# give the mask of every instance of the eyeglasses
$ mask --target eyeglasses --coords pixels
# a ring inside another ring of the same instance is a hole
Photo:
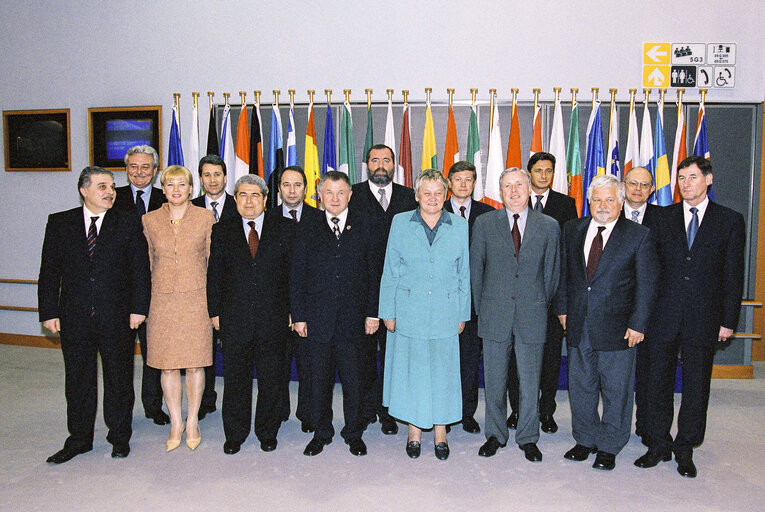
[[[631,180],[626,183],[630,188],[650,189],[651,188],[652,184],[647,182],[640,182],[633,180]]]

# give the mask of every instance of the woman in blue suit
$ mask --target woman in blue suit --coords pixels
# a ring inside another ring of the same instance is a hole
[[[470,296],[468,224],[464,218],[447,212],[443,208],[449,183],[438,170],[430,169],[422,172],[415,181],[414,188],[419,207],[415,210],[397,214],[393,219],[388,241],[380,291],[379,314],[389,332],[385,360],[383,401],[392,416],[410,424],[406,452],[413,459],[420,455],[422,429],[434,428],[435,455],[442,461],[449,456],[445,425],[461,421],[462,409],[458,336],[470,318]]]

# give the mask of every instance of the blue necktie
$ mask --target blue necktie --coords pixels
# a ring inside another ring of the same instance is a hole
[[[135,203],[137,212],[140,218],[146,213],[146,209],[144,201],[141,196],[145,193],[141,190],[136,190],[136,199]]]
[[[687,236],[688,248],[691,249],[695,239],[697,233],[699,228],[698,214],[698,209],[694,207],[690,207],[690,211],[692,214],[692,218],[688,225],[687,230]]]

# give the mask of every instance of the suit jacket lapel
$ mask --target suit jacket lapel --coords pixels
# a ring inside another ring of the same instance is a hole
[[[717,205],[710,200],[707,206],[705,213],[694,240],[694,246],[699,243],[704,244],[705,240],[715,232],[715,226],[718,212]]]
[[[106,210],[96,241],[96,245],[94,254],[99,254],[99,252],[103,251],[102,247],[104,244],[108,246],[109,241],[114,235],[116,228],[116,222],[115,216],[111,210]]]
[[[500,234],[505,243],[509,245],[514,250],[514,243],[512,239],[511,227],[507,214],[507,210],[504,208],[502,208],[497,211],[494,224],[496,229]]]
[[[528,244],[534,240],[539,234],[539,230],[537,229],[539,218],[534,214],[539,213],[529,209],[522,239],[520,250],[520,252],[524,252],[524,246]],[[527,252],[530,249],[526,249]]]
[[[612,232],[609,236],[606,244],[591,282],[594,282],[605,270],[620,251],[624,240],[624,222],[632,222],[623,217],[619,217],[615,225]]]
[[[575,234],[575,238],[573,241],[573,249],[577,254],[577,260],[579,263],[580,268],[576,269],[586,277],[586,262],[584,254],[584,247],[586,235],[591,221],[593,220],[591,219],[581,223],[577,227],[578,229]]]
[[[71,225],[70,226],[73,231],[74,238],[80,246],[81,254],[87,259],[87,235],[84,218],[83,209],[80,207],[72,211],[72,216],[70,220]]]

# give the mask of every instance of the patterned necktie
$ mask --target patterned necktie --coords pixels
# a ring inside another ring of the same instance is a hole
[[[513,214],[514,221],[512,231],[512,237],[514,244],[515,248],[516,258],[519,256],[519,252],[521,243],[521,236],[518,225],[519,214]]]
[[[209,204],[211,205],[215,220],[216,224],[219,220],[219,214],[217,210],[217,207],[219,203],[216,201],[214,201]]]
[[[339,220],[341,220],[337,217],[332,217],[330,221],[334,224],[333,228],[333,232],[338,240],[339,240],[341,233],[339,227]]]
[[[144,215],[146,213],[146,209],[145,204],[141,196],[145,193],[141,190],[136,190],[136,200],[135,204],[137,213],[138,213],[139,217]]]
[[[96,222],[99,217],[97,216],[92,216],[90,225],[87,234],[87,245],[88,255],[91,260],[93,258],[96,244],[97,232]]]
[[[536,195],[536,202],[534,206],[534,210],[540,212],[543,210],[542,198],[545,197],[542,195]]]
[[[597,268],[601,256],[603,251],[603,240],[602,233],[605,229],[605,226],[598,226],[598,231],[592,242],[590,249],[586,267],[588,278],[591,281]]]
[[[692,218],[688,225],[687,230],[687,236],[688,248],[691,249],[693,244],[699,228],[698,213],[698,209],[695,207],[691,207],[690,211],[692,214]]]
[[[641,213],[637,210],[633,210],[631,214],[631,220],[634,222],[638,223],[639,213]]]
[[[251,255],[253,259],[255,259],[258,248],[259,243],[259,239],[258,234],[256,230],[254,221],[249,221],[248,224],[251,228],[248,236],[248,242]]]
[[[297,218],[297,213],[295,209],[292,209],[288,211],[293,220],[296,222],[298,221]]]
[[[466,211],[466,207],[464,206],[460,206],[460,213],[463,218],[466,218],[465,211]]]
[[[388,205],[389,205],[388,200],[385,193],[385,189],[381,188],[378,191],[378,192],[380,196],[379,200],[381,207],[382,205],[383,210],[387,211]]]

